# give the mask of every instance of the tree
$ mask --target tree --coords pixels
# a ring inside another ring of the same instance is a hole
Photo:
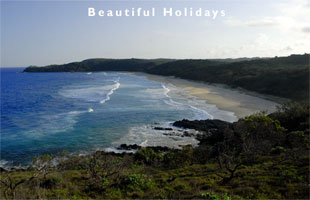
[[[224,170],[224,173],[229,175],[218,175],[223,178],[222,183],[225,184],[237,176],[236,173],[241,166],[245,164],[249,164],[256,160],[257,155],[269,155],[273,148],[281,144],[285,137],[284,133],[285,129],[281,127],[279,121],[274,120],[262,113],[260,114],[252,115],[244,118],[233,124],[233,129],[227,129],[223,135],[224,136],[223,141],[215,145],[216,149],[218,162],[220,169]]]
[[[121,171],[122,172],[126,166],[130,164],[130,161],[129,161],[127,156],[124,156],[124,158],[119,157],[107,154],[100,152],[95,152],[91,157],[88,162],[88,170],[87,170],[90,177],[90,186],[94,188],[92,189],[97,189],[101,190],[106,188],[106,187],[109,183],[109,179],[113,178],[115,180],[119,180],[122,175]]]
[[[235,136],[238,137],[241,142],[242,149],[242,153],[248,156],[253,156],[256,154],[262,154],[264,155],[269,154],[272,148],[282,143],[285,137],[284,132],[287,130],[281,126],[279,121],[271,118],[262,113],[260,114],[252,115],[239,120],[237,123],[235,123],[233,128],[235,132]]]

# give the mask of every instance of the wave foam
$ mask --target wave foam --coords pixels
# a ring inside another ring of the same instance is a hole
[[[115,148],[111,147],[109,148],[99,149],[102,150],[105,152],[109,152],[120,153],[125,153],[123,152],[130,153],[135,153],[138,151],[134,149],[130,150],[122,150]]]
[[[0,167],[6,170],[11,170],[12,168],[19,169],[25,169],[30,165],[15,164],[14,165],[13,161],[7,161],[2,159],[1,161],[0,159]]]
[[[5,160],[1,159],[3,160],[0,160],[0,167],[6,169],[8,165],[9,162]]]
[[[94,111],[91,107],[87,110],[79,111],[73,111],[62,113],[61,113],[54,115],[47,115],[40,117],[40,121],[39,126],[35,127],[34,127],[30,130],[24,132],[24,135],[28,137],[38,137],[50,134],[53,134],[72,130],[74,129],[74,125],[77,123],[77,119],[76,119],[80,114],[93,112]]]
[[[168,94],[170,91],[170,89],[163,84],[162,83],[162,87],[164,90],[164,94],[167,98],[171,98],[170,97]]]
[[[176,101],[171,98],[168,94],[171,90],[166,86],[163,84],[162,83],[162,87],[164,90],[164,94],[168,99],[169,100],[164,100],[165,103],[171,106],[173,106],[179,109],[188,109],[192,111],[195,115],[195,119],[213,119],[213,116],[211,115],[206,111],[202,109],[198,108],[197,107],[192,105],[195,102],[193,101],[189,102],[188,99],[186,103],[181,103]]]
[[[59,92],[60,95],[64,97],[69,98],[79,99],[88,102],[99,102],[103,104],[109,100],[110,100],[110,97],[114,92],[116,90],[120,87],[119,77],[113,81],[114,84],[102,86],[94,85],[96,86],[88,86],[86,85],[82,86],[78,86],[78,88],[74,87],[69,89],[64,89]]]
[[[118,81],[114,81],[115,83],[113,88],[107,93],[105,98],[99,102],[102,104],[110,100],[110,97],[114,92],[116,90],[120,87],[120,83],[118,82],[119,80],[118,78]]]
[[[166,147],[179,149],[183,146],[187,145],[191,145],[196,146],[200,142],[193,137],[182,137],[182,129],[177,128],[170,125],[170,123],[166,122],[165,123],[161,123],[157,126],[164,127],[168,127],[173,129],[171,130],[155,130],[153,126],[151,125],[146,125],[134,127],[130,128],[129,133],[121,138],[120,140],[113,142],[114,145],[129,144],[138,144],[141,146],[166,146]],[[198,132],[194,131],[195,133]]]

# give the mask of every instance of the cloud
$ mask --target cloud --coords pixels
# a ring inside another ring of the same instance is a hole
[[[244,25],[247,26],[251,27],[252,25],[252,27],[261,26],[274,26],[278,24],[276,21],[271,18],[264,18],[266,19],[258,20],[254,20],[246,22]]]
[[[309,32],[310,16],[309,18],[310,8],[310,0],[290,0],[292,1],[277,3],[272,5],[274,12],[271,14],[275,14],[273,16],[257,17],[252,16],[250,20],[245,20],[231,17],[224,21],[225,25],[231,26],[247,28],[255,27],[262,28],[266,27],[273,28],[277,30],[282,31],[289,33],[296,32],[304,34]]]
[[[213,57],[229,57],[229,55],[234,55],[235,57],[252,56],[271,57],[277,55],[279,56],[284,55],[309,53],[310,41],[310,19],[309,15],[310,11],[310,0],[289,0],[285,1],[279,1],[275,3],[269,4],[266,10],[270,9],[270,12],[263,15],[258,14],[255,10],[252,12],[254,16],[232,16],[228,17],[223,21],[224,25],[235,28],[232,32],[246,35],[245,37],[241,38],[239,42],[231,46],[225,45],[222,46],[218,49],[226,49]],[[248,11],[244,13],[250,13]],[[214,52],[209,52],[214,54]]]
[[[289,52],[294,51],[292,50],[294,49],[289,46],[285,47],[282,51],[287,52]]]
[[[246,27],[259,27],[270,26],[274,26],[278,25],[277,21],[273,18],[269,17],[266,17],[262,19],[256,19],[244,21],[233,18],[230,18],[224,21],[227,25],[233,26]]]
[[[259,45],[257,46],[263,46],[267,43],[270,42],[270,37],[268,35],[264,34],[259,34],[255,41],[256,45],[255,46]]]
[[[302,32],[306,33],[310,33],[310,26],[308,27],[306,27],[302,28]]]

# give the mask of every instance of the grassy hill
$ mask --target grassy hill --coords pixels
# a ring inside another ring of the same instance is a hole
[[[113,71],[119,71],[142,72],[159,75],[168,76],[173,76],[185,79],[213,83],[225,84],[234,87],[238,87],[264,94],[272,95],[290,99],[294,101],[305,102],[309,102],[309,64],[310,54],[294,55],[286,57],[247,59],[216,59],[206,60],[188,59],[184,60],[162,59],[90,59],[80,62],[76,62],[60,65],[51,65],[43,67],[37,67],[31,66],[25,69],[24,72],[60,72]]]

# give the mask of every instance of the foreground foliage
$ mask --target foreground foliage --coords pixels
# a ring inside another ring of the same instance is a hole
[[[268,116],[264,114],[257,114],[242,119],[226,128],[219,137],[209,136],[202,140],[199,147],[194,148],[187,146],[180,150],[168,150],[157,148],[142,148],[135,154],[116,154],[99,152],[86,156],[78,156],[63,160],[56,167],[52,167],[51,157],[46,155],[35,158],[33,167],[26,170],[18,170],[7,172],[1,172],[1,180],[0,199],[21,199],[32,198],[64,199],[139,198],[178,198],[187,199],[191,198],[210,199],[309,199],[309,107],[304,105],[286,104],[276,112]]]

